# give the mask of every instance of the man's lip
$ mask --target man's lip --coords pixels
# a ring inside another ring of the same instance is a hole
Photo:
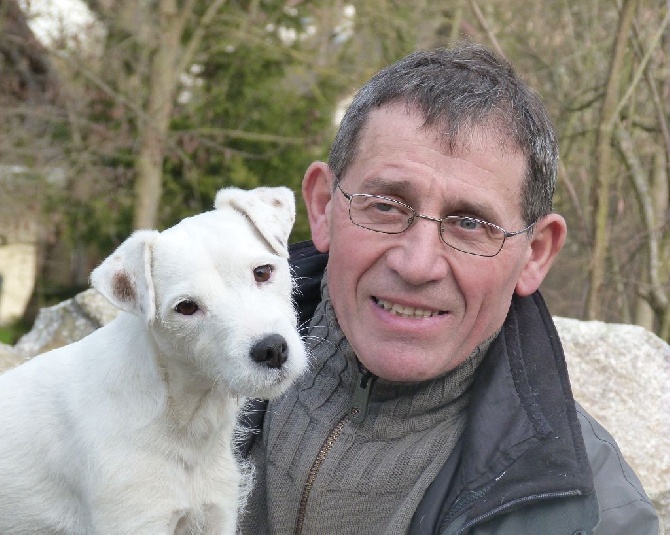
[[[372,299],[380,308],[397,316],[412,318],[426,318],[446,314],[446,311],[438,310],[427,308],[403,305],[392,301],[373,296]]]

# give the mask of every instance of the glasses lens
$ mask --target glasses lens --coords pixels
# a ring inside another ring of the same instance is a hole
[[[466,253],[482,256],[495,256],[502,248],[505,238],[504,232],[501,228],[486,222],[474,218],[456,217],[448,217],[443,220],[440,228],[443,241],[451,247]]]
[[[350,217],[353,223],[359,226],[375,231],[393,234],[403,232],[407,227],[409,222],[413,215],[411,209],[396,201],[383,197],[364,194],[355,194],[351,196],[350,209]]]

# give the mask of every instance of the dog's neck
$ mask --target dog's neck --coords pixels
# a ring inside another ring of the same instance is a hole
[[[141,385],[156,384],[157,388],[149,388],[146,392],[152,392],[152,403],[158,403],[157,409],[176,442],[188,441],[193,445],[207,440],[221,432],[223,426],[234,426],[236,410],[231,410],[231,403],[237,409],[242,401],[227,393],[226,389],[216,384],[184,359],[178,359],[165,354],[156,343],[142,319],[130,313],[123,312],[107,327],[120,334],[116,338],[117,344],[127,344],[126,350],[120,352],[127,355],[128,365],[117,362],[125,371],[132,370],[131,376]],[[160,393],[158,398],[154,397],[156,392]]]
[[[166,394],[165,404],[166,416],[170,421],[172,429],[177,433],[194,440],[206,440],[212,433],[217,434],[222,426],[231,426],[235,419],[230,417],[235,411],[230,411],[230,404],[235,404],[236,408],[240,405],[238,400],[228,395],[224,389],[216,385],[208,378],[201,374],[190,364],[182,362],[156,354],[156,362],[161,372]]]

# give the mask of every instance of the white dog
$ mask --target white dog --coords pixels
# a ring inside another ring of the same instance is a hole
[[[281,393],[306,365],[306,353],[296,329],[296,317],[291,298],[292,283],[287,260],[287,240],[294,221],[296,201],[287,188],[260,188],[249,191],[230,188],[219,191],[214,210],[186,219],[164,232],[136,231],[91,274],[92,285],[122,311],[114,321],[80,341],[42,355],[0,376],[0,534],[112,534],[234,533],[239,497],[245,479],[235,460],[233,432],[242,397],[272,397]]]

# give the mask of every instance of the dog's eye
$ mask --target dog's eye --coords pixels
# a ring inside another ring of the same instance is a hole
[[[256,267],[253,271],[255,280],[260,283],[267,282],[270,278],[272,274],[273,270],[273,265],[263,265]]]
[[[190,300],[185,300],[178,303],[175,307],[175,311],[180,314],[189,316],[195,314],[199,309],[198,305],[194,302]]]

